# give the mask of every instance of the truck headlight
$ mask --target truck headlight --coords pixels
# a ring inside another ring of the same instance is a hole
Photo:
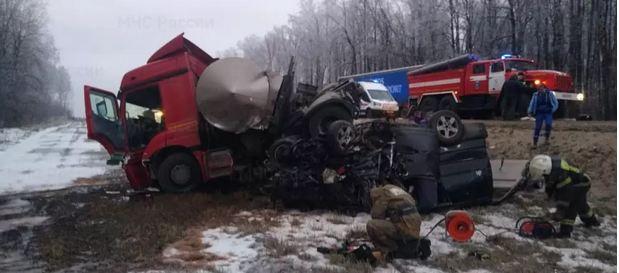
[[[534,80],[534,83],[537,87],[537,85],[540,85],[541,81],[539,79],[535,79],[537,80]]]
[[[583,101],[584,99],[584,95],[583,93],[579,93],[580,94],[577,94],[576,98],[578,99],[576,100]]]

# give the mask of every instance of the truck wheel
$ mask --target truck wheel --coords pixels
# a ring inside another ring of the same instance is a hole
[[[268,155],[271,163],[278,167],[285,167],[292,163],[292,151],[294,146],[298,140],[296,137],[286,137],[277,140],[271,145],[268,151]]]
[[[455,113],[457,106],[456,101],[454,100],[452,96],[448,95],[440,99],[439,106],[438,105],[439,110],[445,110],[454,111]]]
[[[192,155],[185,153],[174,153],[165,158],[158,168],[157,173],[157,177],[162,190],[165,192],[179,193],[191,191],[198,186],[201,180],[201,174],[199,166],[197,162]]]
[[[419,110],[425,113],[430,112],[434,112],[438,110],[438,101],[435,97],[429,96],[431,97],[427,97],[423,98],[419,106]]]
[[[323,136],[327,134],[329,125],[334,122],[339,120],[343,120],[348,121],[352,123],[352,114],[344,108],[339,106],[329,106],[319,110],[309,118],[309,132],[312,137],[316,137]]]
[[[442,110],[433,114],[430,119],[429,124],[430,128],[436,131],[437,136],[440,143],[444,145],[452,145],[460,142],[463,136],[464,132],[464,127],[460,118],[457,114],[451,111],[446,110]]]
[[[356,136],[354,128],[352,123],[348,121],[343,120],[339,120],[330,124],[328,129],[327,138],[327,143],[332,150],[333,154],[340,155],[346,154],[353,142]]]

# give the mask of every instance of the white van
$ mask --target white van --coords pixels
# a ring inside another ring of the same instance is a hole
[[[357,82],[362,87],[364,94],[361,100],[360,107],[361,113],[366,115],[368,117],[383,116],[387,114],[391,115],[397,112],[399,109],[397,101],[393,98],[389,91],[383,84],[372,82]]]

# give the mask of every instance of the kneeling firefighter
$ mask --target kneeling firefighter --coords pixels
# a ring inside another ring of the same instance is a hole
[[[557,236],[560,238],[569,238],[577,215],[586,227],[597,226],[601,225],[587,202],[587,194],[591,186],[591,180],[589,176],[579,169],[571,165],[563,159],[546,155],[536,155],[528,164],[528,168],[529,178],[533,180],[545,179],[545,190],[549,198],[553,198],[556,203],[556,212],[552,218],[560,223],[560,231]]]
[[[410,194],[399,187],[392,185],[386,185],[372,189],[370,194],[372,202],[371,214],[372,218],[367,224],[367,232],[377,251],[375,254],[379,260],[383,260],[393,258],[402,258],[404,259],[415,258],[425,259],[430,256],[430,241],[426,239],[420,239],[420,232],[421,218],[415,206],[415,201]]]

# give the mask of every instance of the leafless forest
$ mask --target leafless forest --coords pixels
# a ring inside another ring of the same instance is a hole
[[[576,89],[585,93],[587,98],[582,110],[599,119],[616,119],[616,0],[392,0],[333,0],[315,1],[303,0],[299,13],[290,17],[287,25],[276,27],[263,37],[251,36],[238,43],[238,47],[226,51],[223,55],[243,55],[251,58],[268,68],[284,71],[288,64],[290,56],[296,56],[298,80],[318,85],[335,80],[338,76],[425,63],[444,59],[464,53],[474,53],[486,58],[495,58],[504,53],[510,53],[537,60],[541,68],[565,71],[574,77]]]
[[[59,63],[57,52],[54,46],[53,38],[49,34],[46,28],[46,9],[44,2],[35,0],[0,0],[0,127],[15,126],[42,122],[55,117],[69,115],[68,104],[68,97],[71,89],[69,74]]]

